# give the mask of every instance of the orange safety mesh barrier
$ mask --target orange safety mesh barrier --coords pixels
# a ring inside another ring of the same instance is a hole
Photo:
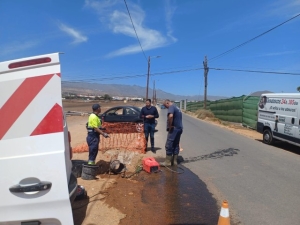
[[[104,138],[102,135],[100,138],[99,151],[105,151],[113,149],[118,150],[125,150],[134,151],[140,153],[146,153],[146,140],[145,140],[143,124],[129,123],[103,123],[103,127],[106,128],[105,132],[109,134],[109,138]],[[84,152],[88,152],[88,146],[86,142],[73,148],[73,153]]]

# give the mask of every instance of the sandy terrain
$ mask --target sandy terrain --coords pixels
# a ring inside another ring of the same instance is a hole
[[[242,126],[243,125],[230,123],[229,122],[225,122],[225,123],[218,120],[213,120],[210,118],[206,118],[204,121],[214,124],[225,129],[227,129],[231,131],[245,136],[255,140],[262,140],[262,134],[259,133],[255,130],[250,129]]]
[[[111,151],[103,152],[99,151],[96,161],[98,165],[102,166],[100,169],[101,173],[96,180],[84,180],[78,177],[78,184],[84,186],[87,191],[89,198],[83,200],[77,201],[73,204],[73,215],[75,225],[86,224],[86,225],[99,224],[134,224],[134,222],[130,220],[133,211],[140,207],[144,207],[142,202],[138,202],[137,199],[139,199],[138,195],[143,189],[143,183],[135,180],[121,178],[120,175],[109,175],[105,173],[108,169],[110,160],[118,157],[116,153],[120,151],[109,150]],[[68,116],[67,118],[68,126],[72,136],[72,148],[85,143],[86,135],[85,123],[89,120],[87,115],[81,116]],[[120,102],[96,102],[72,101],[64,101],[63,103],[64,111],[68,111],[91,112],[91,104],[98,103],[102,106],[102,112],[111,107],[118,105],[130,105],[143,106],[143,103],[131,102],[126,103]],[[203,121],[205,121],[253,139],[261,140],[262,135],[253,130],[245,128],[236,124],[225,123],[215,119],[207,118]],[[129,173],[135,171],[135,166],[141,164],[141,161],[144,155],[136,154],[132,154],[130,159],[131,163],[128,165]],[[87,160],[88,156],[88,153],[74,153],[73,159]],[[134,199],[135,204],[129,207],[128,202],[129,198]],[[194,114],[188,113],[191,116],[196,117]],[[124,205],[128,205],[127,209]],[[124,193],[124,190],[129,193]],[[126,220],[121,220],[126,217]]]

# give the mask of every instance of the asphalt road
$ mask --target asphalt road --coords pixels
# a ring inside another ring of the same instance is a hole
[[[220,203],[224,199],[228,200],[230,213],[241,224],[277,225],[288,224],[300,224],[300,215],[299,211],[300,197],[300,156],[296,153],[276,147],[266,145],[258,141],[254,140],[248,138],[200,120],[184,115],[183,120],[184,129],[181,141],[184,150],[181,154],[181,159],[184,166],[188,168],[206,183],[209,190]],[[157,127],[158,131],[155,135],[156,146],[162,147],[157,151],[156,156],[165,157],[165,152],[163,147],[166,139],[166,109],[158,111],[160,114],[159,123]],[[290,145],[283,145],[285,149],[290,149]]]

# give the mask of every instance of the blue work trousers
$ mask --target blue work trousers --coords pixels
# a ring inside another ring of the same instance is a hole
[[[146,141],[148,144],[148,139],[150,133],[150,137],[151,147],[154,148],[154,137],[155,127],[155,123],[144,123],[144,130]]]
[[[89,162],[95,162],[98,152],[100,139],[99,135],[95,133],[88,133],[88,135],[86,139],[87,143],[89,147]]]
[[[167,156],[168,155],[178,155],[180,150],[179,148],[180,138],[183,131],[182,129],[174,128],[169,132],[168,131],[167,140],[165,146]]]

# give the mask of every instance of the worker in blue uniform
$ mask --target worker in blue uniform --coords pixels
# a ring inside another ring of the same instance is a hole
[[[105,138],[109,137],[109,135],[101,130],[102,123],[101,120],[98,115],[101,111],[101,108],[99,104],[94,104],[92,107],[93,113],[90,114],[87,125],[87,132],[88,132],[86,140],[89,147],[89,155],[88,164],[91,165],[95,165],[95,162],[98,152],[99,145],[100,141],[100,134],[104,136]]]
[[[168,109],[167,122],[167,131],[168,133],[166,142],[165,146],[166,152],[166,157],[165,162],[161,165],[166,166],[177,165],[178,155],[180,150],[180,146],[179,146],[181,135],[183,131],[182,114],[181,110],[168,99],[167,98],[164,102],[164,106]]]

